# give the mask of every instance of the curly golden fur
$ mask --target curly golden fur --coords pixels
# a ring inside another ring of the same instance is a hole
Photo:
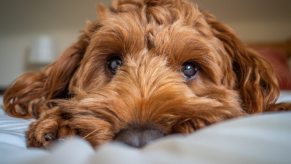
[[[115,0],[109,9],[99,5],[99,20],[87,23],[78,41],[69,48],[52,64],[37,72],[27,73],[18,78],[4,94],[4,106],[7,113],[15,117],[28,118],[34,117],[38,119],[31,124],[27,133],[27,140],[28,146],[39,147],[46,147],[53,141],[71,135],[78,135],[86,139],[94,146],[120,138],[127,138],[128,129],[134,129],[133,135],[152,135],[152,138],[136,147],[142,146],[155,138],[177,133],[187,134],[214,123],[228,119],[266,111],[286,110],[290,109],[291,104],[275,104],[279,91],[276,77],[270,65],[252,50],[247,48],[236,36],[229,27],[217,21],[215,17],[201,10],[194,4],[185,0]],[[191,78],[184,77],[182,69],[185,62],[195,63],[197,73]],[[122,61],[122,65],[113,73],[108,70],[108,60],[117,55]]]

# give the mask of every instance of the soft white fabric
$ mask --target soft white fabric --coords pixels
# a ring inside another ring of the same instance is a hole
[[[104,163],[109,164],[122,163],[131,164],[165,163],[169,164],[180,163],[197,163],[230,164],[259,163],[263,164],[274,163],[290,163],[291,159],[291,112],[286,113],[268,114],[231,120],[211,126],[186,137],[184,136],[173,136],[159,140],[149,145],[142,149],[135,149],[116,143],[105,144],[96,150],[92,149],[86,141],[78,138],[72,138],[60,143],[48,151],[37,149],[27,149],[25,143],[24,132],[30,122],[29,120],[18,119],[7,116],[0,109],[0,164],[36,164],[40,163],[45,164],[91,164]],[[291,100],[286,97],[291,96],[286,92],[285,100]]]
[[[285,91],[281,91],[280,94],[279,98],[278,98],[277,102],[291,102],[291,90],[287,91],[286,89]]]

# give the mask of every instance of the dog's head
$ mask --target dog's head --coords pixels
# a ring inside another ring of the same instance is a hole
[[[194,4],[185,0],[115,0],[110,9],[99,7],[99,20],[88,22],[81,35],[78,42],[65,51],[55,62],[40,72],[38,77],[27,75],[20,78],[23,85],[37,79],[40,82],[29,86],[26,90],[34,90],[26,96],[26,101],[44,96],[47,99],[65,99],[70,95],[73,105],[66,101],[59,102],[64,109],[72,109],[73,106],[78,109],[87,109],[92,111],[102,119],[105,125],[99,129],[105,128],[106,136],[104,140],[109,140],[114,138],[118,140],[132,140],[129,136],[139,133],[139,135],[149,135],[155,138],[174,133],[188,133],[205,126],[226,119],[240,116],[249,113],[261,112],[274,102],[278,95],[278,88],[276,78],[269,64],[251,50],[245,47],[235,35],[230,28],[219,22],[211,15],[202,11]],[[20,89],[15,91],[13,97],[18,92],[20,98],[25,92]],[[8,104],[11,97],[7,96],[6,109],[13,108]],[[94,140],[94,134],[87,139]]]

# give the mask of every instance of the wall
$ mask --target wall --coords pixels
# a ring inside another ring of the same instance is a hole
[[[23,72],[24,68],[24,62],[23,62],[25,51],[31,44],[32,40],[41,35],[48,35],[57,43],[57,52],[60,53],[69,45],[77,39],[78,33],[86,20],[95,18],[95,5],[101,1],[95,0],[40,0],[27,0],[23,1],[17,0],[1,0],[0,5],[0,88],[8,85],[16,77]],[[219,19],[233,27],[238,34],[243,40],[248,42],[269,41],[281,41],[291,37],[291,0],[267,0],[269,1],[260,0],[196,0],[200,7],[216,15]],[[109,1],[104,0],[104,4],[109,4]]]
[[[247,42],[274,41],[280,41],[285,40],[291,37],[291,0],[226,0],[196,0],[201,7],[203,9],[212,13],[220,20],[228,24],[235,30],[242,40]]]

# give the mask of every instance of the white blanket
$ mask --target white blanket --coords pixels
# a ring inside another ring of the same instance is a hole
[[[291,112],[286,113],[268,114],[236,119],[214,125],[187,136],[173,136],[156,141],[142,149],[135,149],[116,143],[112,143],[104,145],[95,150],[84,140],[77,138],[68,139],[48,151],[39,149],[27,149],[25,145],[24,133],[30,121],[26,120],[12,118],[4,115],[3,111],[0,111],[0,164],[35,164],[39,163],[46,164],[82,164],[80,163],[89,164],[102,163],[111,164],[119,163],[134,164],[165,163],[169,164],[180,163],[196,163],[231,164],[260,163],[264,164],[273,163],[290,163],[291,159]]]

